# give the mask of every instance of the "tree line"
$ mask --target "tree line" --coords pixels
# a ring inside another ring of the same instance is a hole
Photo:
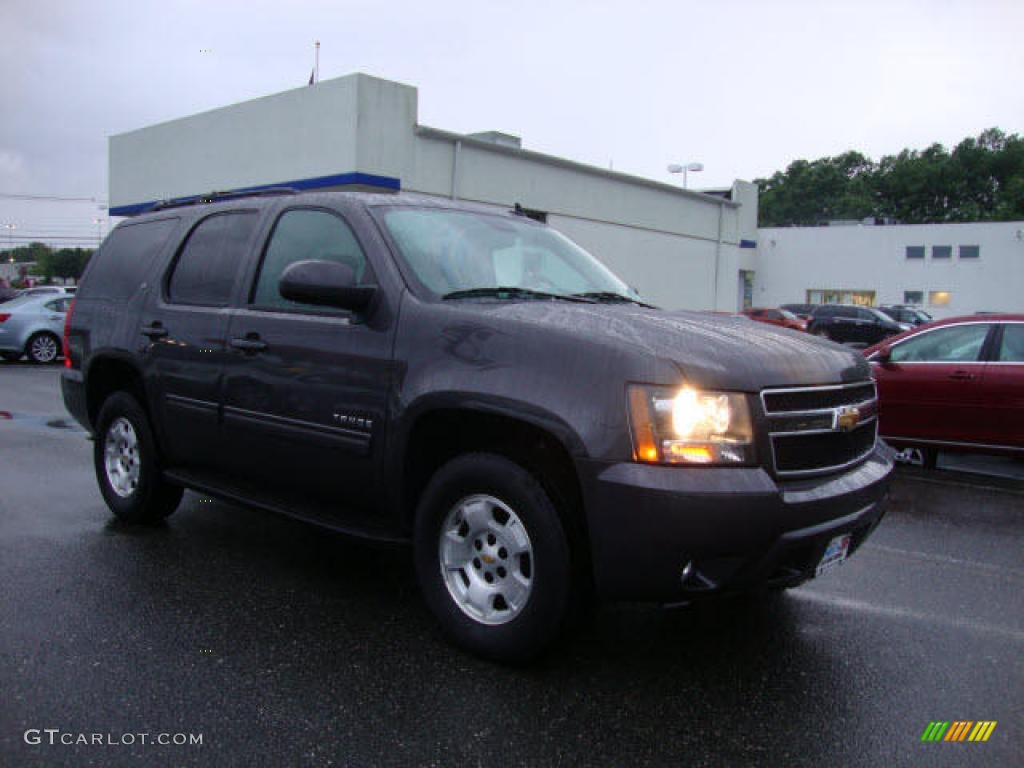
[[[799,159],[767,179],[754,179],[760,190],[759,226],[815,226],[831,220],[891,219],[906,224],[1024,220],[1024,138],[992,127],[975,138],[966,138],[949,151],[938,142],[923,150],[905,149],[896,155],[885,156],[876,162],[856,151],[810,161]]]
[[[43,278],[47,281],[57,278],[79,280],[87,264],[93,253],[93,249],[77,248],[65,248],[55,249],[41,242],[34,242],[4,251],[1,257],[3,261],[10,261],[12,256],[15,263],[35,262],[35,266],[30,270],[29,275]]]

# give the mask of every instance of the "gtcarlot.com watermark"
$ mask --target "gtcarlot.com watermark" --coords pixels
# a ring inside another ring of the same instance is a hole
[[[172,746],[201,746],[203,742],[203,733],[154,733],[142,732],[138,733],[126,732],[122,733],[70,732],[55,728],[27,729],[23,736],[25,743],[31,745],[57,745],[124,746],[147,745]]]

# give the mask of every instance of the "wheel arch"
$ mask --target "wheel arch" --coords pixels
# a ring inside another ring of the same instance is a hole
[[[585,455],[582,441],[572,428],[556,416],[525,404],[477,399],[468,402],[459,398],[439,397],[422,404],[408,415],[393,456],[394,477],[400,477],[398,503],[404,528],[411,529],[417,504],[424,488],[437,470],[455,456],[472,452],[492,453],[505,457],[521,466],[538,480],[558,509],[574,552],[579,553],[583,572],[590,573],[589,539],[581,485],[573,457]]]
[[[87,411],[90,426],[95,427],[97,417],[104,401],[115,391],[126,391],[134,396],[153,425],[153,420],[146,397],[142,372],[129,356],[118,352],[93,354],[84,375]]]

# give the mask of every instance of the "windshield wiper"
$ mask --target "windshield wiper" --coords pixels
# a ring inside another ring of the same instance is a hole
[[[459,290],[448,293],[442,296],[442,300],[485,297],[517,299],[562,300],[576,302],[593,303],[593,300],[583,296],[574,296],[544,292],[525,288],[510,286],[498,286],[496,287],[483,287]]]
[[[606,291],[597,291],[572,294],[575,297],[582,298],[607,303],[632,303],[643,307],[652,308],[652,305],[643,302],[639,300],[616,292]]]

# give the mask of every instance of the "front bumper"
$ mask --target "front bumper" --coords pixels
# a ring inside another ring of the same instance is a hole
[[[680,601],[703,595],[740,591],[761,586],[787,586],[811,577],[830,540],[839,534],[852,533],[851,553],[866,539],[884,514],[883,504],[893,466],[893,451],[880,441],[871,455],[860,465],[833,476],[797,481],[777,481],[761,468],[689,468],[581,461],[578,465],[584,498],[596,587],[603,597],[613,599]]]

